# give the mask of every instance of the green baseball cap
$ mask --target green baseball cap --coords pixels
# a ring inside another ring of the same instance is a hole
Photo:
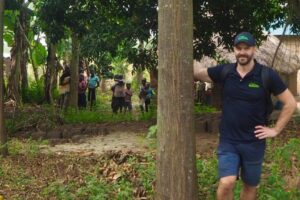
[[[252,34],[248,32],[242,32],[238,34],[235,38],[234,42],[234,46],[238,45],[240,43],[244,43],[250,46],[255,46],[256,41],[255,40]]]

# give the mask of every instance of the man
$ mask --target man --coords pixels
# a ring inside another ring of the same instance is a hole
[[[139,100],[140,108],[142,112],[143,113],[145,109],[145,102],[147,94],[147,91],[146,86],[147,82],[146,78],[143,78],[141,82],[141,84],[139,94]],[[148,112],[147,110],[146,112]]]
[[[88,101],[90,101],[90,110],[92,110],[92,106],[94,106],[96,102],[96,88],[99,87],[100,81],[99,77],[96,74],[95,76],[95,72],[94,68],[90,67],[91,68],[90,73],[90,77],[88,79]]]
[[[117,78],[115,80],[116,83],[111,87],[111,89],[113,93],[112,98],[112,102],[111,106],[113,111],[113,113],[117,114],[119,112],[121,113],[124,106],[125,100],[125,83],[123,79],[123,78],[122,74],[121,76],[117,76]]]
[[[222,118],[220,126],[220,134],[218,150],[218,171],[220,180],[217,192],[217,200],[229,200],[233,199],[233,190],[237,179],[240,175],[243,182],[243,188],[240,196],[242,200],[252,200],[256,199],[256,189],[259,183],[266,142],[265,140],[276,136],[281,132],[288,122],[292,115],[296,107],[296,102],[293,96],[276,73],[271,69],[269,75],[271,93],[277,97],[284,105],[277,121],[274,127],[267,127],[267,93],[263,86],[261,72],[262,66],[253,59],[256,51],[255,40],[251,34],[247,32],[242,32],[235,37],[234,44],[234,51],[237,61],[234,66],[224,80],[221,75],[223,67],[228,67],[228,65],[220,65],[210,68],[200,68],[194,65],[194,79],[223,85],[223,103]]]

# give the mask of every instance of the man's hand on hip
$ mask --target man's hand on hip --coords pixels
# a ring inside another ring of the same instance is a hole
[[[279,133],[275,128],[271,128],[264,126],[263,126],[260,125],[255,127],[255,132],[254,130],[255,135],[258,139],[262,139],[276,137]]]

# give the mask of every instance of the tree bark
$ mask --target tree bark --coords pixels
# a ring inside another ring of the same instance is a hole
[[[101,79],[100,82],[100,86],[101,92],[105,92],[106,90],[106,80],[103,76],[99,79]]]
[[[33,55],[32,54],[32,50],[29,50],[30,57],[33,71],[35,80],[36,82],[37,83],[39,79],[39,76],[38,69],[35,63],[34,62]]]
[[[2,87],[3,89],[4,71],[3,52],[4,45],[3,43],[4,23],[3,19],[4,15],[4,0],[0,0],[0,89],[1,87],[0,92],[0,153],[2,156],[6,156],[8,155],[7,138],[7,134],[5,128],[4,105],[4,93]]]
[[[19,20],[20,22],[19,27],[20,25],[20,31],[22,31],[21,38],[21,45],[20,43],[21,51],[20,65],[21,71],[21,91],[24,92],[27,90],[28,86],[28,74],[27,70],[28,56],[28,45],[29,45],[26,39],[28,33],[28,29],[29,23],[27,19],[27,11],[23,8],[22,7],[20,14]]]
[[[159,54],[158,68],[159,72],[158,81],[158,117],[157,121],[158,129],[157,144],[156,199],[161,200],[167,200],[171,199],[182,200],[193,200],[197,199],[197,184],[195,146],[194,124],[193,81],[193,34],[192,30],[193,24],[193,18],[192,0],[159,0],[159,36],[158,40]]]
[[[50,43],[48,45],[48,49],[47,66],[45,76],[45,101],[50,104],[54,103],[53,102],[53,84],[55,68],[55,60],[56,48],[54,44]]]
[[[153,68],[149,70],[150,76],[150,86],[153,88],[157,89],[158,83],[158,70],[155,68]]]
[[[136,71],[136,79],[139,86],[140,86],[143,78],[143,70],[142,70],[138,68]]]
[[[74,33],[72,35],[72,54],[70,70],[71,70],[70,90],[70,107],[74,109],[77,109],[78,105],[78,83],[79,77],[78,73],[79,69],[79,48],[80,44],[78,36]]]
[[[8,97],[14,99],[17,103],[17,105],[21,105],[22,101],[21,96],[20,79],[21,73],[21,56],[22,52],[21,45],[21,39],[22,35],[21,34],[21,30],[19,24],[16,25],[15,35],[15,39],[14,44],[11,50],[11,61],[12,59],[11,66],[11,72],[8,81]]]

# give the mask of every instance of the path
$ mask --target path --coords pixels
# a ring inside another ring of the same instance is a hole
[[[48,145],[43,146],[44,151],[56,152],[57,153],[73,152],[78,153],[82,152],[89,153],[101,154],[108,151],[121,151],[126,152],[130,151],[135,152],[155,152],[156,139],[149,139],[145,137],[146,133],[124,132],[120,131],[116,131],[104,136],[94,136],[86,137],[82,139],[77,143],[70,143],[58,144],[52,147]],[[201,133],[196,133],[196,148],[198,153],[209,153],[213,152],[216,148],[218,140],[217,134]]]

